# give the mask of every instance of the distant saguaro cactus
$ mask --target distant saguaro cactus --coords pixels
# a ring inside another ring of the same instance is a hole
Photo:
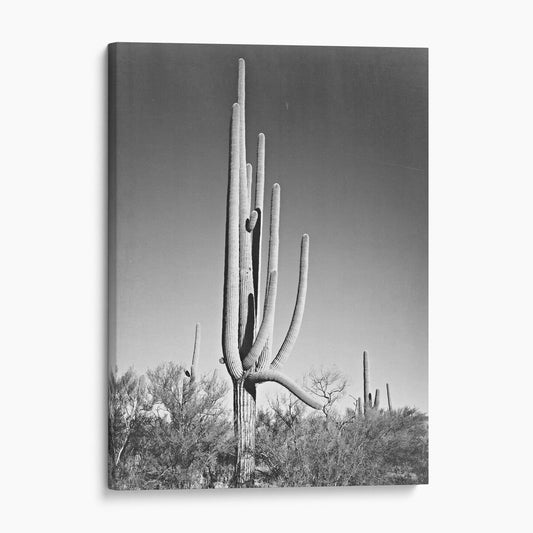
[[[368,355],[365,350],[363,353],[363,383],[364,405],[363,403],[365,417],[371,410],[377,411],[379,410],[380,400],[380,390],[376,388],[375,394],[374,401],[372,401],[372,394],[368,391],[370,390],[369,375]]]
[[[388,408],[389,412],[392,412],[392,404],[390,392],[390,388],[388,383],[386,383],[387,399],[388,404]]]
[[[237,443],[235,478],[235,486],[252,486],[254,482],[255,456],[256,386],[264,382],[278,382],[312,408],[321,409],[320,403],[279,370],[291,352],[297,338],[302,320],[306,296],[308,271],[309,237],[304,234],[301,241],[300,272],[296,303],[290,327],[283,343],[276,356],[272,358],[272,343],[278,276],[279,221],[280,207],[280,187],[277,183],[272,186],[270,221],[270,236],[265,296],[262,317],[260,321],[260,306],[261,250],[265,169],[265,137],[261,132],[258,137],[255,195],[252,208],[252,168],[246,161],[245,122],[245,61],[239,58],[238,99],[232,110],[229,173],[227,199],[222,336],[223,360],[232,379],[234,390],[234,424]]]
[[[184,400],[190,400],[195,394],[197,390],[198,366],[200,354],[200,346],[201,334],[200,323],[196,323],[195,330],[195,335],[192,359],[190,370],[185,370],[185,375],[189,378],[189,382],[183,381],[182,384],[182,396]]]
[[[185,372],[186,376],[190,378],[190,385],[194,384],[197,378],[197,371],[199,358],[201,335],[201,330],[200,323],[196,323],[195,330],[195,336],[191,367],[190,371],[186,370]]]

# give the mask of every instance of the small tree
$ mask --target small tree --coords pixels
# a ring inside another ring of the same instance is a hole
[[[153,409],[158,415],[154,425],[155,431],[150,452],[157,474],[154,483],[177,488],[196,486],[202,483],[202,478],[207,478],[207,485],[213,485],[217,455],[230,445],[228,430],[227,412],[223,404],[224,398],[228,391],[228,386],[218,378],[216,372],[210,375],[196,376],[192,385],[186,376],[186,370],[181,365],[174,363],[164,363],[148,373],[149,389],[153,404]]]
[[[200,352],[200,324],[196,324],[192,362],[189,370],[179,364],[172,362],[161,364],[154,370],[148,370],[149,391],[152,402],[152,411],[157,414],[155,437],[153,443],[152,456],[156,458],[157,470],[161,472],[155,480],[160,483],[164,477],[172,486],[181,487],[190,486],[194,483],[199,483],[202,476],[209,477],[208,485],[212,486],[217,455],[229,442],[227,438],[228,425],[223,400],[228,391],[227,385],[220,380],[215,371],[209,376],[199,376],[198,367]]]
[[[340,371],[332,368],[320,368],[319,370],[310,372],[306,378],[306,388],[313,394],[325,402],[322,407],[322,410],[327,417],[331,416],[335,403],[344,396],[347,385],[347,380]]]
[[[143,424],[150,409],[144,377],[138,377],[131,367],[121,376],[117,376],[117,369],[109,375],[108,388],[108,446],[111,465],[109,469],[110,477],[110,486],[115,486],[117,470],[120,464],[123,463],[129,450],[132,450],[141,433]]]

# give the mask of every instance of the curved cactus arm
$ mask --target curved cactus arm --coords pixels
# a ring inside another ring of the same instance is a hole
[[[278,269],[279,241],[280,200],[280,188],[279,184],[275,183],[272,188],[271,200],[270,223],[270,237],[269,244],[268,267],[268,272],[277,271]],[[269,366],[271,361],[271,357],[273,334],[273,322],[272,324],[271,331],[262,353],[259,358],[257,366],[258,370],[266,370]],[[266,311],[264,309],[263,316]]]
[[[190,380],[191,384],[196,380],[197,376],[197,372],[199,357],[200,346],[201,336],[201,332],[200,323],[196,323],[195,333],[195,337],[190,375]]]
[[[265,137],[263,133],[259,133],[257,144],[257,158],[254,211],[257,215],[257,219],[252,228],[252,263],[255,304],[256,326],[259,322],[259,312],[261,269],[262,228],[263,220],[264,187],[265,171]],[[250,220],[252,219],[253,211],[250,216]]]
[[[290,326],[284,341],[278,353],[272,362],[270,368],[275,369],[279,369],[291,353],[298,336],[303,318],[306,298],[308,274],[309,250],[309,235],[303,234],[301,242],[300,265],[299,281],[296,302],[294,311]]]
[[[243,370],[249,370],[256,362],[263,350],[266,342],[271,331],[275,312],[275,305],[277,293],[277,272],[275,271],[270,273],[267,285],[268,289],[265,302],[265,309],[262,323],[252,347],[247,355],[242,361]]]
[[[258,211],[254,209],[251,213],[249,218],[247,221],[246,228],[248,232],[253,232],[253,229],[254,230],[259,217]],[[258,294],[255,291],[254,289],[254,294]]]
[[[293,380],[277,370],[264,370],[249,374],[246,378],[246,381],[256,384],[267,382],[275,382],[283,386],[303,402],[313,409],[321,410],[324,406],[314,398],[311,394],[307,392]]]
[[[227,199],[226,234],[224,284],[222,343],[225,364],[231,377],[236,380],[243,376],[243,370],[239,355],[238,334],[239,312],[239,127],[240,121],[238,104],[234,104],[232,110],[230,153],[230,163]]]

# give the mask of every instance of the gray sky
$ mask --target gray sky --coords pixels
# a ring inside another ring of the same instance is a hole
[[[310,260],[307,304],[299,339],[283,371],[299,380],[312,368],[335,366],[350,378],[350,394],[362,394],[362,350],[369,352],[371,388],[381,388],[383,401],[386,381],[390,383],[394,406],[413,405],[427,411],[427,49],[413,49],[259,46],[120,44],[117,53],[117,273],[116,344],[118,369],[122,372],[132,365],[140,372],[170,359],[190,365],[196,321],[202,323],[201,372],[218,368],[222,377],[230,380],[220,363],[225,213],[231,104],[236,100],[238,57],[247,59],[247,155],[255,169],[256,134],[266,133],[266,168],[265,207],[269,206],[271,184],[281,184],[279,283],[274,344],[275,351],[282,342],[292,315],[297,288],[300,236],[310,234]],[[260,398],[283,390],[277,385],[260,386]],[[268,235],[268,207],[265,214],[264,236]],[[266,263],[267,238],[263,240]]]

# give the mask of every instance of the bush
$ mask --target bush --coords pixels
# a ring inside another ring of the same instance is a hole
[[[322,371],[308,379],[309,390],[326,399],[325,410],[312,412],[294,397],[279,397],[267,408],[257,412],[256,455],[256,485],[281,487],[410,484],[428,483],[428,417],[412,407],[390,412],[370,412],[366,418],[349,408],[343,415],[336,410],[336,402],[345,393],[346,381],[338,372]],[[115,489],[164,489],[229,487],[232,480],[235,448],[232,419],[222,404],[229,388],[215,374],[204,375],[192,385],[181,366],[174,363],[166,363],[140,377],[131,368],[122,376],[111,375],[109,385],[109,486]]]
[[[327,486],[409,484],[427,483],[428,476],[427,431],[427,417],[414,409],[404,409],[390,413],[381,412],[367,418],[354,416],[353,411],[347,411],[344,416],[326,416],[316,413],[304,417],[299,413],[295,414],[289,400],[278,400],[275,408],[258,416],[257,470],[262,484],[269,486]]]

